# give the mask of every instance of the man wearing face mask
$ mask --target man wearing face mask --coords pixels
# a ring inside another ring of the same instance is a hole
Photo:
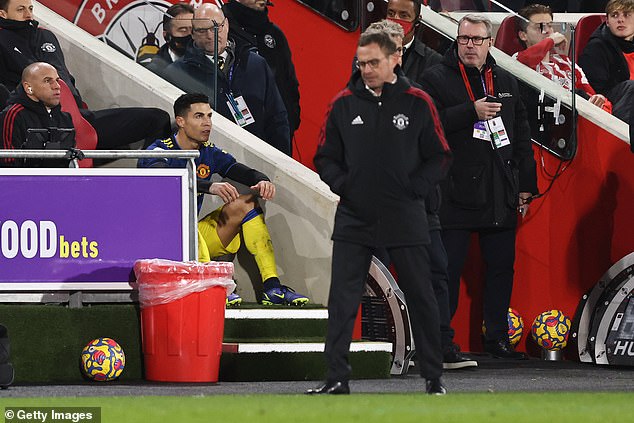
[[[187,46],[191,40],[191,35],[192,25],[191,21],[193,17],[194,9],[190,4],[182,2],[175,4],[168,8],[163,16],[163,35],[166,42],[148,65],[147,68],[158,75],[161,75],[163,70],[170,64],[179,59],[184,55]]]
[[[386,18],[401,25],[404,31],[403,45],[402,70],[409,79],[419,84],[422,79],[423,72],[428,68],[442,61],[442,57],[439,53],[425,45],[417,36],[418,30],[421,24],[419,20],[421,9],[422,0],[389,0],[387,4],[387,11]]]
[[[273,73],[263,58],[249,48],[239,48],[229,37],[229,21],[219,7],[210,3],[204,3],[195,10],[192,22],[192,34],[193,42],[189,44],[182,59],[175,62],[164,69],[163,77],[174,85],[188,93],[198,92],[206,95],[211,99],[216,98],[215,110],[225,117],[287,155],[291,156],[290,133],[287,112],[274,79]],[[216,47],[214,32],[214,22],[218,27],[218,65],[214,64],[214,51]],[[216,75],[218,92],[214,93],[213,79]]]

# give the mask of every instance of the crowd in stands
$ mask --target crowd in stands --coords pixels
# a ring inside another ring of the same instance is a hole
[[[497,65],[490,53],[494,35],[490,20],[474,14],[460,19],[456,39],[446,52],[436,52],[421,40],[421,0],[388,0],[386,19],[372,25],[361,36],[351,80],[329,108],[315,163],[322,179],[341,197],[333,239],[333,289],[348,290],[341,298],[331,292],[331,312],[346,322],[329,322],[330,368],[327,382],[310,393],[348,393],[349,368],[344,350],[355,315],[362,271],[372,253],[403,268],[403,282],[415,287],[418,278],[404,279],[413,264],[428,268],[424,289],[411,288],[417,321],[413,323],[422,358],[429,366],[421,369],[429,393],[444,393],[440,371],[478,365],[455,344],[451,320],[457,309],[460,281],[472,234],[477,233],[487,269],[484,294],[485,350],[495,357],[516,360],[527,358],[509,344],[506,318],[512,291],[517,218],[526,216],[531,200],[538,192],[527,111],[514,76]],[[164,44],[146,67],[187,93],[174,103],[175,131],[166,111],[149,107],[125,107],[94,111],[85,104],[78,88],[91,83],[73,78],[54,32],[38,27],[31,0],[0,0],[0,119],[4,150],[41,147],[52,141],[51,128],[73,129],[74,123],[61,101],[64,89],[70,90],[74,104],[97,133],[97,149],[114,149],[141,141],[151,150],[197,149],[201,153],[195,164],[207,170],[198,174],[199,212],[205,194],[217,195],[224,204],[199,221],[199,260],[232,259],[242,244],[253,255],[263,282],[262,304],[304,305],[310,300],[279,281],[273,247],[260,203],[275,197],[275,186],[266,175],[237,161],[232,155],[212,144],[212,109],[291,157],[293,138],[300,124],[299,86],[287,38],[269,18],[265,1],[231,0],[221,8],[209,2],[195,8],[182,2],[167,8],[163,21]],[[514,58],[625,122],[633,122],[634,76],[634,0],[613,0],[601,5],[589,2],[503,3],[519,12],[517,34],[524,47]],[[597,28],[581,55],[573,76],[567,37],[553,28],[553,11],[605,7],[607,21]],[[415,154],[382,144],[384,139],[408,138],[410,132],[417,141]],[[387,230],[368,199],[378,193],[386,200],[382,214],[398,224]],[[140,159],[139,167],[186,167],[184,160]],[[68,161],[47,164],[4,159],[2,166],[68,166]],[[212,181],[213,173],[244,184],[252,191],[242,195],[231,183]],[[449,10],[461,1],[432,0],[429,4],[434,10]],[[383,124],[383,139],[365,125],[366,116]],[[391,110],[388,123],[370,111],[383,104]],[[242,300],[235,292],[226,302],[237,306]],[[384,186],[370,187],[369,181],[379,179]],[[401,191],[388,192],[389,181]],[[488,10],[475,0],[473,9]],[[408,256],[422,253],[421,263]],[[428,350],[421,347],[424,338],[431,343]],[[217,79],[217,92],[209,81]]]

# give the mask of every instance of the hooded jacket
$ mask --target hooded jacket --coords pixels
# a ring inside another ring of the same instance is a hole
[[[518,223],[516,210],[519,192],[537,193],[536,170],[530,139],[530,130],[524,106],[520,97],[516,79],[510,74],[497,66],[492,56],[488,55],[483,71],[487,68],[492,69],[494,94],[502,104],[501,116],[511,144],[494,150],[490,142],[473,139],[474,124],[479,120],[460,73],[455,42],[445,55],[442,63],[429,69],[422,81],[422,87],[434,98],[451,149],[454,155],[454,161],[446,181],[441,184],[443,199],[440,211],[440,217],[443,229],[473,229],[513,227]],[[476,100],[485,97],[482,73],[476,68],[466,66],[465,70]]]
[[[0,83],[4,84],[11,91],[19,85],[23,69],[34,62],[46,62],[55,67],[61,79],[65,81],[71,90],[79,107],[83,107],[81,97],[75,86],[75,80],[66,66],[62,50],[56,37],[51,31],[39,27],[39,23],[35,20],[25,21],[17,21],[0,18]]]
[[[381,97],[376,97],[366,88],[358,70],[352,76],[346,88],[336,96],[330,105],[320,136],[320,144],[314,159],[315,166],[321,178],[340,199],[335,218],[335,225],[332,238],[374,247],[390,247],[427,244],[430,240],[426,216],[425,199],[429,191],[446,175],[452,158],[436,110],[430,97],[421,90],[412,86],[408,79],[399,75],[394,84],[384,84]]]
[[[234,0],[223,5],[223,11],[229,22],[230,34],[238,45],[255,47],[260,55],[264,58],[274,74],[276,83],[288,114],[288,118],[291,132],[295,131],[299,127],[300,119],[299,85],[296,74],[288,41],[281,29],[270,20],[268,14],[268,8],[263,11],[254,10]]]
[[[26,148],[25,144],[28,134],[28,129],[47,129],[52,127],[70,129],[74,128],[71,117],[68,113],[62,112],[60,104],[50,109],[50,114],[44,105],[29,98],[21,85],[10,95],[7,105],[0,115],[0,121],[2,125],[2,149],[21,149]],[[2,165],[6,166],[47,167],[68,167],[68,160],[30,160],[26,162],[21,159],[5,159]]]
[[[243,97],[256,122],[253,122],[243,128],[286,154],[291,155],[290,136],[287,114],[271,71],[263,58],[248,49],[243,49],[236,52],[233,60],[226,62],[224,71],[218,71],[218,104],[214,109],[228,119],[235,121],[228,106],[227,94],[233,94],[234,98]],[[162,76],[176,86],[186,92],[190,93],[199,92],[207,95],[213,100],[213,86],[214,64],[205,54],[204,50],[196,47],[194,43],[190,42],[183,58],[173,63],[166,68]]]
[[[596,92],[607,96],[611,89],[620,83],[630,79],[630,71],[626,60],[623,53],[630,53],[634,52],[634,43],[626,41],[614,36],[604,22],[594,31],[590,38],[579,59],[579,64],[584,70],[590,84]]]

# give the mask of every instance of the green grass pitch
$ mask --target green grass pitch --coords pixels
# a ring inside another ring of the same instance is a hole
[[[213,423],[246,422],[269,423],[296,422],[307,423],[359,422],[366,423],[376,422],[387,423],[395,422],[438,423],[448,422],[483,423],[499,422],[510,423],[535,422],[560,423],[597,422],[602,423],[631,421],[634,414],[634,393],[577,393],[544,392],[540,393],[466,393],[452,394],[442,397],[432,397],[422,394],[353,394],[349,396],[261,395],[223,395],[183,397],[159,397],[27,398],[0,398],[0,407],[40,407],[101,407],[103,423],[138,422],[198,422]]]

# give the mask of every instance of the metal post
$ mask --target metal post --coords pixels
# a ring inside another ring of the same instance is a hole
[[[218,42],[219,28],[218,24],[214,19],[213,23],[214,41],[214,50],[213,59],[214,63],[213,70],[213,109],[216,110],[218,109],[217,104],[218,96],[217,92],[218,84],[218,73],[219,69],[218,64]]]
[[[189,228],[189,260],[193,261],[198,260],[198,228],[197,224],[198,220],[197,218],[198,214],[197,203],[197,189],[196,166],[194,158],[190,158],[187,163],[189,186],[189,213],[188,211],[190,221]]]

